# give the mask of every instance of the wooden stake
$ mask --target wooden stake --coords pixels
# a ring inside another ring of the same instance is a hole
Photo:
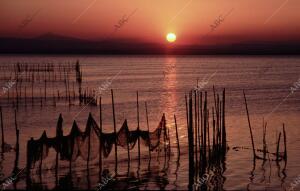
[[[115,111],[114,100],[113,90],[111,88],[112,102],[113,116],[113,120],[114,132],[115,136],[117,136],[116,125]],[[117,173],[117,165],[118,161],[117,156],[117,141],[115,138],[115,170]]]
[[[194,151],[193,128],[193,117],[192,110],[193,112],[192,105],[193,107],[192,98],[192,92],[190,92],[189,97],[189,117],[188,134],[188,138],[189,156],[189,186],[188,184],[189,190],[191,190],[193,189],[194,181]]]
[[[32,91],[31,89],[32,97],[32,107],[34,105],[34,101],[33,90],[34,76],[33,72],[32,75],[32,79],[33,77],[32,82]]]
[[[206,162],[206,153],[207,141],[206,137],[207,139],[207,118],[208,120],[207,111],[207,93],[205,90],[204,106],[204,124],[203,131],[204,129],[203,142],[203,148],[204,160],[205,158],[204,162]]]
[[[128,163],[128,171],[130,168],[130,159],[131,161],[130,156],[129,141],[129,139],[130,133],[128,128],[127,130],[126,134],[127,132],[126,136],[127,140],[126,139],[127,143],[127,149],[128,161],[127,159]],[[127,121],[125,118],[126,124],[127,126]]]
[[[287,149],[286,136],[285,125],[283,122],[283,130],[284,144],[284,159],[286,162],[287,158]]]
[[[203,117],[203,107],[202,100],[203,102],[202,97],[202,92],[200,92],[200,112],[201,122],[200,131],[201,131],[200,135],[201,139],[201,144],[200,149],[202,152],[204,140],[203,142],[204,139],[203,138],[203,120],[204,122]]]
[[[222,145],[222,117],[223,117],[222,113],[222,109],[223,105],[222,106],[222,101],[220,101],[219,104],[219,146],[221,149]]]
[[[200,138],[201,140],[200,133],[200,94],[198,91],[197,100],[198,104],[197,105],[197,119],[198,117],[197,126],[197,136],[196,134],[198,142],[196,144],[198,145],[198,149],[201,150],[201,146],[200,142],[201,144]],[[200,156],[199,159],[200,160],[201,160]],[[199,154],[197,153],[196,153],[197,155]]]
[[[213,136],[212,134],[213,140],[213,150],[215,147],[215,118],[214,114],[215,116],[214,111],[214,107],[212,107],[212,111],[213,121]]]
[[[246,97],[244,90],[243,89],[244,100],[245,102],[247,115],[249,128],[251,137],[252,145],[253,153],[253,157],[256,158],[255,148],[253,136],[252,131],[250,119],[248,109]]]
[[[225,119],[225,89],[224,87],[223,93],[223,97],[222,102],[223,100],[222,104],[223,102],[222,109],[222,146],[225,151],[226,151],[227,144],[226,141],[226,134]]]
[[[90,154],[91,150],[90,148],[91,146],[91,138],[90,140],[91,136],[91,130],[92,130],[90,125],[88,122],[88,128],[87,126],[88,134],[88,149],[87,164],[87,169],[89,169]],[[91,112],[89,115],[90,118],[91,114]]]
[[[219,147],[220,141],[219,142],[220,138],[219,139],[220,135],[220,128],[219,130],[220,126],[220,105],[219,96],[217,93],[217,98],[216,113],[216,123],[217,121],[216,126],[216,143],[217,147]]]
[[[62,116],[60,113],[56,128],[56,162],[55,169],[56,181],[58,181],[58,175],[59,159],[59,155],[61,151],[60,147],[61,145],[61,140],[63,136],[63,129],[62,131],[63,120]]]
[[[2,108],[0,105],[0,112],[1,122],[1,126],[2,140],[2,145],[1,143],[2,147],[2,153],[4,153],[4,146],[5,142],[4,137],[4,130],[3,117],[2,112]]]
[[[169,131],[170,132],[169,128],[168,127],[167,129],[168,143],[168,158],[170,161],[171,149],[171,140],[170,137],[171,139],[170,135]],[[168,162],[168,164],[169,164],[169,163]]]
[[[187,124],[187,128],[189,125],[189,120],[188,107],[187,95],[185,95],[186,108],[186,112]]]
[[[210,117],[209,113],[209,109],[207,109],[207,138],[208,142],[207,140],[208,144],[208,152],[210,155],[210,138],[209,123],[209,115]]]
[[[137,98],[137,126],[138,136],[139,134],[138,139],[138,153],[139,165],[140,163],[140,133],[139,118],[139,101],[138,97],[139,99],[138,92],[139,91],[136,92]]]
[[[197,144],[198,140],[197,142],[197,133],[198,135],[197,128],[198,124],[197,126],[198,119],[196,118],[198,117],[197,112],[197,91],[194,91],[194,110],[195,114],[194,116],[195,120],[194,118],[195,124],[194,122],[195,126],[194,127],[195,131],[195,135],[194,137],[195,141],[194,145],[195,143],[195,149],[194,147],[195,151],[196,165],[198,164],[198,157],[197,152],[198,154],[197,150],[198,152]]]
[[[263,159],[266,160],[267,147],[266,140],[266,131],[267,123],[264,122],[264,118],[263,121]]]
[[[16,170],[17,168],[18,161],[19,155],[19,131],[17,123],[17,112],[15,108],[15,123],[16,137],[16,147],[15,145],[16,149],[15,147],[16,153],[15,168]]]
[[[102,99],[100,96],[99,104],[100,120],[100,134],[98,138],[99,138],[99,169],[100,167],[99,172],[100,176],[102,172]]]
[[[177,146],[178,152],[178,157],[180,157],[180,145],[179,141],[178,130],[176,118],[176,116],[174,113],[174,118],[176,133]]]
[[[280,131],[277,143],[277,149],[276,156],[276,160],[279,161],[279,149],[280,143],[281,133]]]
[[[149,138],[149,150],[148,148],[149,155],[150,161],[151,159],[151,144],[150,133],[149,135],[150,132],[148,115],[147,102],[145,102],[146,116],[147,127]]]

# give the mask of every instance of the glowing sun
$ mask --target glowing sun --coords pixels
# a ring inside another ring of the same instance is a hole
[[[176,41],[176,35],[173,33],[168,33],[166,36],[167,41],[171,43]]]

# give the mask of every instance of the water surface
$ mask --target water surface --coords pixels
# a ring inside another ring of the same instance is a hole
[[[146,120],[144,103],[147,102],[150,124],[150,131],[155,130],[163,113],[166,114],[168,126],[170,130],[173,154],[169,162],[169,167],[165,169],[163,160],[152,160],[150,171],[148,167],[147,148],[142,147],[142,163],[139,169],[136,160],[132,160],[129,172],[127,168],[126,151],[119,148],[121,161],[119,162],[118,175],[112,183],[112,188],[121,188],[128,181],[130,189],[178,189],[183,190],[187,189],[188,179],[187,129],[186,125],[184,96],[190,90],[196,87],[198,78],[198,86],[202,87],[203,91],[208,91],[209,101],[213,102],[212,89],[213,84],[220,93],[224,87],[226,91],[226,122],[229,147],[242,146],[251,147],[251,142],[242,91],[246,91],[256,147],[261,149],[262,141],[262,123],[263,117],[268,122],[267,135],[269,149],[275,152],[277,135],[282,128],[282,122],[286,126],[288,141],[288,160],[286,169],[283,169],[284,163],[277,164],[273,162],[262,165],[262,161],[258,161],[253,172],[252,150],[229,150],[226,157],[222,188],[226,190],[287,190],[300,173],[300,155],[298,151],[300,147],[299,131],[300,97],[299,89],[291,93],[290,88],[300,79],[300,57],[288,57],[204,56],[70,56],[30,56],[14,55],[14,56],[0,56],[0,66],[12,65],[16,63],[44,64],[51,63],[55,65],[62,63],[80,61],[83,72],[83,86],[92,89],[97,89],[105,84],[108,78],[113,80],[108,89],[102,91],[103,105],[103,117],[104,131],[109,132],[113,131],[112,111],[110,89],[114,89],[117,127],[120,128],[125,118],[128,120],[129,128],[133,130],[137,127],[136,100],[136,91],[139,91],[141,129],[146,130]],[[20,132],[20,155],[19,168],[26,167],[26,143],[32,136],[35,140],[40,137],[43,131],[47,131],[48,136],[55,136],[55,128],[59,113],[62,113],[64,120],[64,134],[69,133],[73,120],[77,121],[80,128],[84,130],[89,112],[99,121],[99,107],[81,106],[76,103],[71,106],[64,102],[58,103],[55,108],[50,100],[41,108],[37,100],[34,105],[20,106],[17,113]],[[91,164],[88,172],[84,163],[79,158],[70,175],[67,165],[62,164],[59,173],[59,186],[77,189],[96,189],[99,177],[97,160]],[[0,96],[0,100],[4,114],[4,127],[6,142],[15,145],[14,116],[12,106],[7,101],[7,94]],[[53,189],[56,184],[53,168],[55,160],[50,156],[45,164],[45,170],[39,178],[37,171],[32,172],[33,182],[48,189]],[[14,166],[15,152],[4,153],[1,163],[1,170],[6,178],[10,176]],[[178,164],[177,155],[173,114],[177,116],[182,154]],[[48,89],[48,96],[52,96],[57,90],[64,91],[63,84],[50,83]],[[104,162],[105,169],[112,171],[114,167],[114,152]],[[23,173],[16,184],[17,189],[26,189],[26,179]],[[44,86],[44,82],[37,82],[34,87],[36,97]],[[10,76],[10,71],[1,70],[1,76]],[[134,149],[131,153],[132,157],[136,159],[138,150]],[[1,85],[8,83],[2,79]]]

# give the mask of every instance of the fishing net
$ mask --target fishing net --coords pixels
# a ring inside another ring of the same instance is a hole
[[[138,130],[140,129],[130,131],[126,119],[118,132],[107,133],[103,133],[93,118],[91,114],[90,114],[87,121],[86,128],[84,132],[80,130],[75,121],[68,136],[63,136],[63,125],[62,127],[63,119],[60,114],[57,124],[56,131],[56,137],[52,138],[48,138],[46,132],[44,131],[41,137],[37,140],[30,139],[27,144],[27,168],[33,168],[36,162],[44,160],[48,156],[50,147],[52,148],[59,154],[60,160],[74,161],[79,157],[86,161],[90,161],[96,159],[99,155],[101,148],[101,153],[104,158],[107,158],[111,152],[113,145],[116,145],[125,149],[133,149],[138,139],[140,139],[142,144],[148,147],[152,151],[159,146],[161,137],[162,131],[166,132],[166,122],[164,114],[162,117],[157,128],[153,132]]]

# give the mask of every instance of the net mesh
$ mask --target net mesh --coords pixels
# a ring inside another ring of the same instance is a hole
[[[86,161],[96,159],[99,155],[100,146],[103,158],[108,158],[114,144],[129,150],[133,149],[138,139],[140,138],[143,145],[148,147],[152,151],[159,146],[162,132],[166,130],[166,122],[164,114],[162,117],[157,128],[153,132],[138,130],[130,131],[126,119],[124,122],[119,131],[115,133],[103,133],[90,113],[84,133],[81,131],[75,121],[69,134],[70,135],[63,136],[63,119],[61,115],[59,116],[56,129],[56,137],[52,138],[48,138],[46,132],[44,131],[41,137],[37,140],[30,139],[27,144],[27,167],[33,168],[36,162],[44,159],[48,156],[50,147],[52,148],[60,155],[60,160],[75,161],[79,157]]]

